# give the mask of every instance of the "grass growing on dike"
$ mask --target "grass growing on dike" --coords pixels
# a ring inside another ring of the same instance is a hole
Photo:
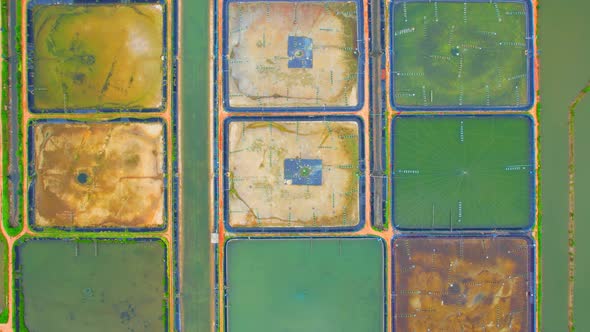
[[[448,106],[452,105],[503,106],[520,106],[528,104],[528,87],[526,24],[525,7],[523,3],[491,2],[464,3],[460,2],[401,2],[394,5],[393,35],[394,51],[393,58],[394,98],[396,105],[407,106]]]

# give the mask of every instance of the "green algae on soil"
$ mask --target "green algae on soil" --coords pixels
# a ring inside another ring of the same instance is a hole
[[[161,4],[122,4],[106,5],[88,4],[84,5],[40,5],[33,7],[33,27],[34,49],[33,61],[34,109],[64,110],[93,108],[129,109],[160,108],[163,104],[164,59],[167,57],[163,54],[164,8]]]

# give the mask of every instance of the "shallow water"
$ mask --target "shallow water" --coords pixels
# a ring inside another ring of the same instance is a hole
[[[136,4],[123,6],[86,5],[74,6],[37,6],[33,8],[34,54],[34,106],[39,109],[121,108],[158,108],[162,103],[163,44],[163,23],[162,6],[157,4]]]

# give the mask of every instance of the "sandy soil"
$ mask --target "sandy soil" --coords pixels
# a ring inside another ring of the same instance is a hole
[[[164,224],[164,198],[164,149],[163,142],[164,128],[161,123],[103,123],[81,124],[45,124],[36,125],[34,129],[35,141],[35,223],[40,226],[67,226],[90,227],[102,226],[127,227],[152,227]]]
[[[231,122],[229,129],[229,171],[226,175],[230,182],[229,206],[230,214],[229,221],[232,226],[309,226],[349,226],[358,224],[359,220],[358,204],[359,200],[358,185],[358,125],[353,122]],[[284,173],[284,162],[286,158],[322,159],[322,185],[296,185],[286,183]]]
[[[163,50],[163,7],[157,4],[136,4],[132,5],[121,5],[35,6],[33,20],[35,44],[34,67],[35,107],[43,109],[80,108],[159,108],[162,104]]]
[[[396,275],[395,273],[396,330],[405,331],[503,331],[530,331],[529,312],[529,250],[527,242],[522,239],[498,238],[494,239],[468,238],[461,240],[457,238],[421,239],[401,239],[395,241],[394,250]]]
[[[230,105],[235,107],[280,106],[352,106],[357,104],[358,68],[356,4],[352,3],[259,3],[230,3],[229,10],[228,56],[229,60],[229,95]],[[288,36],[297,36],[311,38],[313,42],[313,68],[288,68]]]

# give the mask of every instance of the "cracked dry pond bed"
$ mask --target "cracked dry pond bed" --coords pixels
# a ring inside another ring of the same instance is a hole
[[[354,2],[295,2],[262,1],[258,2],[231,2],[227,4],[226,27],[226,58],[228,69],[226,81],[229,106],[233,107],[336,106],[356,106],[359,102],[358,92],[360,54],[358,47],[358,4]]]
[[[159,227],[165,224],[164,210],[166,201],[165,128],[163,122],[152,120],[141,122],[36,122],[30,128],[30,149],[34,147],[34,159],[30,160],[33,194],[29,203],[34,210],[34,225],[42,227]]]
[[[33,108],[41,110],[63,110],[93,108],[126,109],[159,109],[163,104],[164,64],[164,7],[160,4],[112,4],[106,5],[86,4],[74,5],[35,5],[29,12],[32,18],[33,45],[29,49],[32,65],[30,78],[33,82]]]
[[[534,330],[533,318],[534,288],[534,266],[532,262],[533,245],[529,237],[495,236],[487,237],[450,237],[446,236],[434,237],[404,236],[396,238],[393,245],[394,267],[394,331],[488,331],[505,332],[510,331],[529,332]]]
[[[360,124],[354,121],[259,121],[233,120],[226,123],[225,178],[228,223],[233,227],[354,227],[360,223],[359,204],[360,166],[359,139]]]
[[[124,243],[119,240],[72,240],[36,238],[19,243],[15,250],[17,262],[15,267],[18,272],[15,285],[19,303],[17,307],[18,323],[17,330],[53,332],[72,331],[108,331],[112,332],[135,331],[158,332],[167,330],[168,295],[166,273],[166,249],[164,243],[159,240],[128,240]]]

